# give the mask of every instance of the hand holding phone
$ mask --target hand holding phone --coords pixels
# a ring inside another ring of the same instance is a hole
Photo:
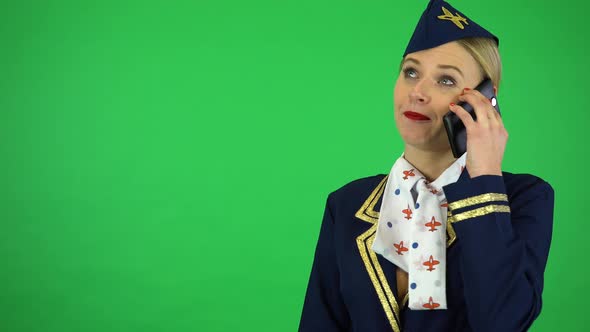
[[[443,121],[454,157],[458,158],[466,152],[467,148],[467,135],[465,126],[459,117],[454,113],[449,111],[443,118]],[[499,106],[496,97],[491,79],[484,79],[475,89],[482,93],[487,98],[491,100],[492,104],[498,113],[500,114]],[[471,115],[474,120],[476,120],[476,116],[474,108],[469,104],[465,102],[462,102],[457,105],[462,107]]]

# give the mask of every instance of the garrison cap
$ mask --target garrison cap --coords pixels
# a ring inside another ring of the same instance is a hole
[[[405,51],[403,57],[410,53],[435,47],[456,40],[469,37],[485,37],[494,39],[499,46],[499,39],[494,35],[470,19],[445,1],[439,0],[430,0],[417,25]]]

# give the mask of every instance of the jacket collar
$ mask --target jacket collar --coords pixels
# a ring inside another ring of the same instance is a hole
[[[379,219],[379,212],[384,191],[388,176],[384,176],[384,177],[365,200],[355,214],[355,217],[371,224],[377,224]],[[447,219],[447,248],[451,246],[456,240],[456,234],[451,223]],[[467,169],[465,168],[457,181],[464,181],[470,178]]]
[[[387,180],[388,176],[384,176],[384,177],[379,183],[373,190],[369,196],[364,202],[355,215],[358,218],[364,221],[368,222],[372,224],[377,224],[379,217],[379,211],[381,204],[383,194]]]

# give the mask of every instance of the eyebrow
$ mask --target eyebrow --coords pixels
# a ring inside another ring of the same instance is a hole
[[[464,76],[461,70],[457,67],[452,65],[440,64],[436,67],[443,69],[453,69],[457,71],[460,75],[464,77]],[[411,58],[406,58],[403,63],[408,62],[413,62],[419,65],[420,65],[420,63],[417,59]]]

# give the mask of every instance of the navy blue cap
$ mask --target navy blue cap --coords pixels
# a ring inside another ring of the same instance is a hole
[[[456,40],[469,37],[485,37],[494,39],[499,46],[499,39],[488,31],[480,26],[465,15],[446,2],[441,0],[430,0],[415,29],[403,56],[405,57],[407,54],[435,47]]]

